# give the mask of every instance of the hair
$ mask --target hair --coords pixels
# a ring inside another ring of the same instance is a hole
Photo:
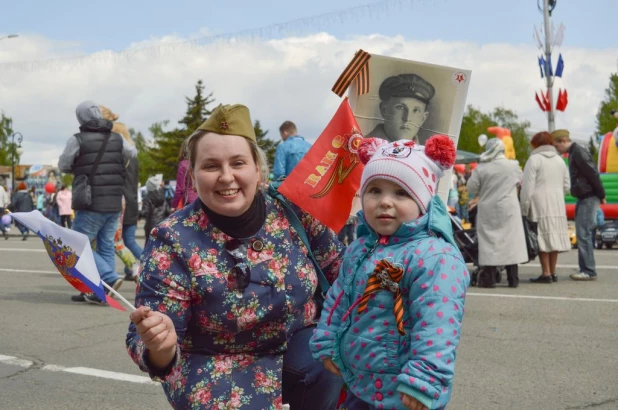
[[[533,148],[537,148],[541,146],[548,145],[553,145],[554,141],[554,139],[550,133],[545,131],[543,131],[534,135],[531,140],[530,143]]]
[[[23,181],[19,183],[17,187],[17,190],[26,190],[27,188],[27,184]]]
[[[60,190],[63,190],[67,188],[66,185],[61,185]]]
[[[129,144],[134,145],[129,132],[125,124],[118,122],[114,122],[113,124],[112,131],[119,134],[123,137],[125,141],[131,143]]]
[[[102,105],[99,105],[99,109],[101,113],[103,119],[112,121],[116,121],[119,117],[118,114],[117,114],[113,112],[108,108]]]
[[[270,171],[266,154],[258,144],[254,141],[244,138],[248,144],[254,161],[260,170],[260,182],[265,184],[268,180]],[[190,169],[194,169],[196,164],[195,165],[197,150],[197,146],[202,137],[210,132],[205,131],[197,131],[190,136],[186,141],[186,159],[188,159],[190,164]]]
[[[296,126],[293,122],[289,121],[285,121],[280,127],[279,129],[281,133],[286,132],[293,134],[297,132],[297,130]]]

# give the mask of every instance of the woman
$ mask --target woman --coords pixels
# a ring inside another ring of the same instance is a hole
[[[17,192],[14,193],[12,197],[11,202],[8,208],[11,212],[29,212],[34,210],[34,204],[31,195],[27,190],[27,186],[25,182],[20,182],[17,188]],[[22,235],[22,240],[26,241],[29,234],[28,228],[26,227],[16,220],[15,219],[15,224],[21,233]]]
[[[538,223],[539,256],[542,268],[542,273],[539,277],[529,279],[533,283],[550,283],[557,280],[556,271],[558,253],[567,251],[571,248],[569,238],[564,195],[570,191],[570,179],[568,169],[564,162],[553,145],[553,136],[547,132],[540,132],[533,136],[531,143],[533,150],[525,166],[520,198],[523,217]]]
[[[186,156],[187,140],[182,143],[178,158],[179,164],[177,172],[175,193],[171,205],[172,211],[183,207],[191,203],[193,203],[198,196],[194,189],[192,181],[189,175],[189,161]]]
[[[472,173],[467,183],[468,193],[478,198],[476,224],[479,253],[478,261],[481,268],[478,280],[478,287],[494,288],[497,266],[506,266],[508,286],[514,288],[518,286],[518,264],[528,262],[528,257],[520,208],[517,193],[517,189],[522,177],[522,172],[517,161],[508,159],[504,155],[505,147],[501,140],[492,137],[486,144],[486,151],[481,154],[479,164]]]
[[[258,147],[248,109],[242,105],[226,106],[220,105],[189,139],[187,146],[190,174],[198,194],[198,199],[174,214],[152,230],[142,258],[142,266],[136,291],[136,311],[131,313],[127,347],[133,360],[155,380],[160,380],[170,403],[176,408],[223,408],[280,409],[283,401],[289,402],[292,409],[334,409],[341,389],[341,379],[330,374],[319,362],[312,360],[308,345],[318,314],[315,295],[318,279],[307,249],[286,216],[282,203],[259,189],[269,173],[264,152]],[[311,251],[331,283],[337,276],[342,246],[334,233],[299,209],[298,214],[311,245]]]
[[[72,223],[71,219],[72,211],[72,192],[64,185],[62,185],[59,191],[56,195],[56,201],[58,208],[60,216],[60,225],[67,228],[71,229]]]

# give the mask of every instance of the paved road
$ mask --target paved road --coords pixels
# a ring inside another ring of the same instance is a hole
[[[458,356],[454,392],[450,409],[618,409],[618,250],[596,252],[600,278],[597,282],[573,282],[565,278],[576,264],[577,254],[573,251],[560,257],[559,282],[551,285],[532,285],[526,281],[540,272],[538,265],[521,266],[522,285],[516,290],[502,286],[492,290],[471,288],[467,300],[462,339]],[[129,359],[124,347],[128,319],[126,314],[109,308],[70,302],[72,288],[55,272],[39,240],[34,237],[25,242],[12,238],[0,243],[0,380],[0,409],[68,409],[90,407],[98,409],[167,409],[168,405],[160,387],[150,382]],[[120,292],[133,302],[133,287],[127,283]]]

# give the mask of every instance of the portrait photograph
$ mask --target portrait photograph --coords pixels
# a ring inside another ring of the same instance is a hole
[[[369,89],[367,93],[358,96],[358,82],[353,82],[348,90],[349,101],[355,117],[364,136],[382,138],[390,142],[403,139],[413,140],[422,145],[431,135],[442,134],[449,136],[457,146],[458,138],[465,109],[467,93],[471,75],[469,70],[371,54],[368,64],[369,68]],[[449,184],[440,182],[438,192],[442,199],[446,199]],[[442,180],[449,182],[451,172],[443,176]]]

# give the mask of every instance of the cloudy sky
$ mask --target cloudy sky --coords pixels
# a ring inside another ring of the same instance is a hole
[[[173,126],[186,110],[185,96],[193,96],[195,82],[201,78],[219,103],[246,103],[255,119],[260,120],[272,138],[278,138],[278,125],[287,119],[296,122],[302,135],[311,140],[317,137],[332,116],[341,100],[329,90],[358,48],[377,54],[473,70],[467,103],[488,111],[499,105],[515,110],[521,118],[531,121],[533,130],[546,129],[546,118],[534,101],[534,92],[544,88],[537,63],[539,52],[532,37],[533,25],[543,22],[534,0],[512,2],[483,0],[400,0],[369,3],[361,0],[324,1],[303,2],[272,0],[268,3],[243,0],[228,3],[207,1],[197,5],[181,0],[171,3],[162,0],[126,2],[108,0],[104,10],[94,12],[90,3],[67,1],[23,1],[4,8],[0,36],[18,32],[19,38],[0,40],[0,110],[14,119],[14,130],[23,133],[25,153],[21,163],[55,165],[67,138],[78,131],[74,111],[76,104],[88,98],[114,109],[126,125],[145,132],[152,123],[167,119]],[[596,113],[611,73],[617,71],[618,48],[614,30],[618,7],[616,0],[596,0],[594,9],[587,9],[579,2],[559,0],[551,20],[566,27],[563,44],[554,50],[555,57],[561,52],[565,61],[564,77],[556,79],[555,86],[569,89],[569,105],[565,113],[557,113],[556,126],[569,128],[575,137],[586,139],[593,133]]]

